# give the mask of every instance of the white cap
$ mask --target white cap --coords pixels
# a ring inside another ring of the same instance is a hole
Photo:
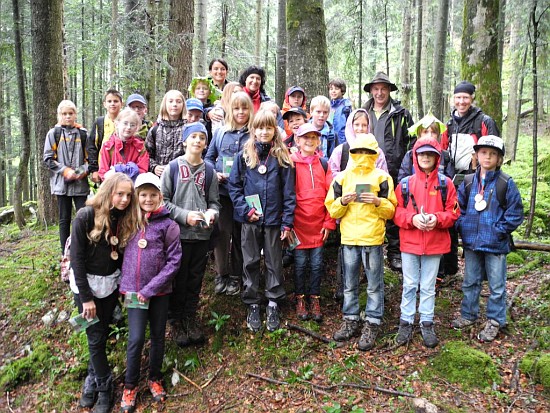
[[[141,186],[147,184],[148,184],[155,186],[160,192],[161,188],[161,185],[160,178],[156,175],[150,172],[146,172],[146,173],[139,174],[135,182],[135,187],[136,189]]]
[[[504,142],[500,137],[493,135],[486,135],[488,136],[483,136],[479,138],[477,144],[473,146],[475,151],[482,147],[489,147],[494,148],[500,151],[500,152],[504,157],[505,153]]]

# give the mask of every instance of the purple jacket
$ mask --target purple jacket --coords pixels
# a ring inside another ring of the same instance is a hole
[[[182,254],[180,240],[180,230],[179,225],[169,218],[169,211],[163,206],[158,212],[151,214],[145,229],[137,232],[135,236],[131,238],[125,249],[120,288],[120,293],[133,292],[139,292],[148,299],[154,296],[165,295],[172,292],[172,280],[179,269]],[[146,239],[146,248],[140,248],[138,244],[141,239]]]

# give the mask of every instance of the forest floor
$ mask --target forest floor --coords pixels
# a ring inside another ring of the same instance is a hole
[[[246,329],[246,309],[238,297],[218,296],[213,293],[213,268],[210,260],[201,295],[200,314],[208,339],[206,345],[181,349],[172,342],[168,332],[164,371],[169,397],[164,404],[154,404],[142,378],[137,412],[364,412],[414,412],[413,398],[423,398],[446,412],[550,412],[550,393],[517,366],[523,357],[534,349],[548,354],[550,332],[549,313],[550,255],[542,253],[521,253],[526,262],[520,265],[510,265],[507,288],[510,310],[508,327],[494,342],[483,344],[475,338],[483,322],[461,333],[448,327],[460,309],[462,268],[438,293],[436,300],[436,328],[441,344],[434,349],[424,348],[418,329],[410,345],[396,348],[394,342],[397,329],[401,291],[400,275],[386,269],[384,324],[375,349],[369,352],[358,351],[355,339],[341,346],[323,342],[290,327],[298,325],[329,339],[341,321],[340,305],[333,297],[335,287],[336,247],[327,247],[322,296],[324,323],[298,321],[294,313],[291,293],[282,308],[285,327],[273,333],[263,330],[255,335]],[[72,298],[67,285],[59,281],[57,228],[39,232],[28,231],[17,236],[0,238],[0,388],[3,392],[0,404],[1,412],[44,412],[87,411],[78,407],[78,398],[87,363],[86,335],[73,333],[66,320],[46,327],[41,318],[50,310],[74,312]],[[124,376],[127,329],[124,324],[114,327],[109,343],[111,364],[116,378],[116,394],[114,411],[118,411]],[[440,361],[458,343],[489,356],[497,374],[484,385],[487,358],[468,366],[468,358],[442,369]],[[284,271],[286,291],[293,292],[292,267]],[[366,283],[361,283],[361,302],[364,307]],[[468,384],[459,378],[473,375],[475,382]],[[487,295],[485,286],[482,301],[483,310]],[[146,366],[146,351],[141,365]]]

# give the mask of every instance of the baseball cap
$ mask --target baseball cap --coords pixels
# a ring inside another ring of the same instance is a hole
[[[199,99],[195,98],[190,98],[186,100],[186,107],[188,111],[191,110],[198,110],[202,112],[204,112],[204,108],[203,104]]]
[[[208,136],[207,133],[206,127],[200,122],[193,122],[195,123],[190,123],[185,126],[183,130],[183,131],[182,139],[184,143],[190,135],[191,136],[194,133],[202,133]]]
[[[139,102],[145,105],[147,105],[147,102],[145,98],[141,95],[136,93],[137,94],[131,94],[127,99],[126,104],[128,107],[131,103],[135,102]]]
[[[416,151],[417,155],[419,153],[431,152],[436,153],[439,155],[441,155],[440,151],[439,151],[434,147],[430,145],[422,145],[424,146],[420,146]]]
[[[309,123],[305,123],[299,127],[295,135],[297,137],[303,136],[309,133],[314,133],[318,136],[322,136],[320,132],[313,124]]]
[[[136,189],[141,186],[148,184],[155,186],[158,190],[161,190],[161,183],[160,178],[156,175],[150,172],[146,172],[138,175],[135,182],[135,187]]]
[[[494,135],[488,135],[480,137],[476,145],[473,146],[474,150],[477,152],[479,148],[486,147],[493,148],[499,150],[503,157],[505,154],[505,149],[503,140],[499,137]]]
[[[282,117],[284,120],[288,120],[289,117],[293,114],[298,114],[304,117],[304,120],[307,120],[307,115],[305,111],[300,107],[294,107],[285,112]]]
[[[299,86],[291,86],[287,92],[288,97],[289,96],[293,93],[297,91],[302,93],[305,97],[305,93],[304,89]]]

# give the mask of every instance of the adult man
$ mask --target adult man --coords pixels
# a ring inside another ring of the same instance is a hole
[[[398,90],[397,86],[391,82],[388,76],[382,72],[378,72],[371,81],[364,86],[364,90],[370,93],[371,97],[364,106],[369,115],[370,130],[375,136],[379,146],[385,153],[389,173],[396,187],[398,183],[397,178],[401,163],[406,152],[413,147],[417,137],[410,137],[407,130],[413,123],[412,117],[408,110],[402,107],[399,102],[391,98],[390,93]],[[386,226],[386,236],[388,240],[387,255],[391,270],[400,271],[402,267],[401,262],[401,255],[399,245],[399,230],[392,220],[388,220]]]

